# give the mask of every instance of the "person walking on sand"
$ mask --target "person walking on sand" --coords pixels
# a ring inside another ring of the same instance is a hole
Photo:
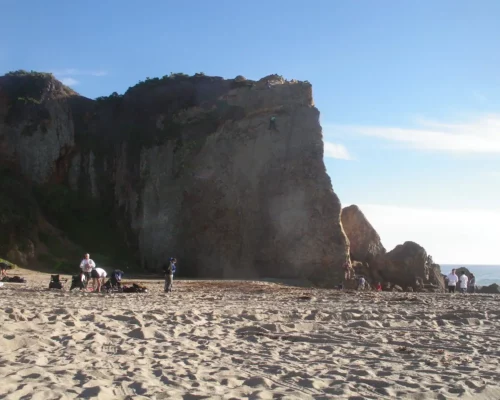
[[[460,281],[460,292],[465,294],[466,292],[467,294],[468,285],[468,281],[469,279],[465,273],[463,270],[459,279]]]
[[[276,126],[276,118],[275,116],[271,116],[269,124],[269,130],[279,131],[278,130]]]
[[[358,290],[363,290],[365,289],[365,285],[366,281],[364,277],[365,276],[361,276],[359,279],[358,284]]]
[[[164,291],[165,293],[172,292],[172,290],[173,278],[176,271],[176,264],[177,260],[174,258],[170,258],[168,264],[164,267],[165,277],[165,282]]]
[[[100,292],[103,285],[104,285],[107,274],[105,270],[101,268],[93,268],[91,272],[91,276],[93,280],[92,287],[93,285],[93,291],[96,292]],[[96,288],[97,285],[97,290]]]
[[[448,282],[448,292],[451,293],[455,293],[456,286],[459,280],[458,276],[456,274],[456,269],[452,269],[451,273],[448,275],[447,275],[446,279]]]
[[[91,274],[92,269],[96,267],[96,266],[95,262],[91,259],[90,260],[90,256],[88,253],[84,255],[84,259],[81,262],[80,267],[85,276],[85,278],[86,286],[90,280]]]
[[[468,283],[468,289],[469,293],[475,293],[475,277],[472,273]]]

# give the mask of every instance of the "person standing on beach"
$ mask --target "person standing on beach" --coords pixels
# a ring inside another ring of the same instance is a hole
[[[475,293],[475,277],[472,273],[468,283],[468,289],[469,293]]]
[[[467,294],[468,284],[468,280],[469,280],[466,274],[462,271],[460,278],[460,292],[465,294],[466,292]]]
[[[8,265],[4,263],[0,263],[0,279],[7,276],[7,271]]]
[[[456,288],[457,283],[459,280],[458,276],[456,274],[456,269],[452,269],[451,273],[446,277],[446,278],[448,282],[448,289],[449,293],[454,293]]]
[[[351,279],[353,270],[349,257],[347,257],[347,258],[344,264],[343,263],[344,275],[344,280],[346,281],[350,279]]]
[[[269,130],[273,130],[277,131],[276,122],[276,118],[275,116],[271,116],[269,124]]]
[[[358,284],[358,290],[363,290],[365,289],[365,285],[366,281],[364,277],[365,276],[361,276],[359,279]]]
[[[88,253],[84,255],[84,259],[81,262],[80,267],[85,276],[85,278],[86,286],[90,280],[91,274],[92,269],[96,267],[96,266],[95,262],[91,259],[90,260],[90,256]]]
[[[168,264],[164,267],[165,277],[165,282],[164,291],[165,293],[170,292],[172,292],[172,287],[174,274],[176,271],[176,264],[177,260],[174,258],[170,258]]]

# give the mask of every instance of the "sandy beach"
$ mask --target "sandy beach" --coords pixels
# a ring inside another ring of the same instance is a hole
[[[163,294],[163,282],[158,280],[141,280],[150,290],[145,294],[100,294],[47,290],[50,275],[20,270],[28,280],[28,284],[6,284],[0,289],[2,333],[0,337],[0,399],[62,399],[85,398],[120,399],[328,399],[500,399],[500,297],[492,295],[452,295],[421,293],[364,293],[292,287],[270,282],[217,281],[175,281],[172,295]]]

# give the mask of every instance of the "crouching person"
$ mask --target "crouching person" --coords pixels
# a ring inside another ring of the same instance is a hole
[[[174,258],[170,258],[168,263],[166,264],[164,268],[165,278],[165,284],[164,291],[165,293],[172,292],[172,290],[173,278],[176,271],[176,264],[177,260]]]
[[[91,275],[93,282],[92,284],[94,293],[95,292],[100,292],[103,285],[104,285],[107,274],[105,270],[101,268],[93,268],[91,272]]]

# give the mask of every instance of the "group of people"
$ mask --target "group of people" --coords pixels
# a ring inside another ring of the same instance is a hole
[[[91,259],[89,254],[87,252],[80,264],[82,280],[85,280],[84,287],[85,285],[85,289],[92,278],[92,291],[97,292],[101,292],[103,287],[105,284],[105,280],[107,276],[107,272],[103,269],[96,266],[95,262]],[[177,266],[177,259],[172,257],[171,257],[165,265],[163,269],[164,269],[165,278],[164,291],[166,293],[172,292],[173,281]]]
[[[455,293],[458,284],[461,293],[475,293],[475,289],[476,283],[474,274],[471,273],[470,279],[466,274],[465,271],[462,271],[459,277],[456,273],[456,269],[452,269],[451,273],[447,275],[445,279],[446,279],[449,293]]]
[[[82,280],[85,280],[84,285],[86,289],[91,278],[92,280],[92,290],[95,292],[101,292],[103,286],[104,286],[107,273],[104,269],[97,267],[94,261],[90,259],[90,255],[88,253],[84,255],[84,259],[80,262],[80,267],[82,271]]]

